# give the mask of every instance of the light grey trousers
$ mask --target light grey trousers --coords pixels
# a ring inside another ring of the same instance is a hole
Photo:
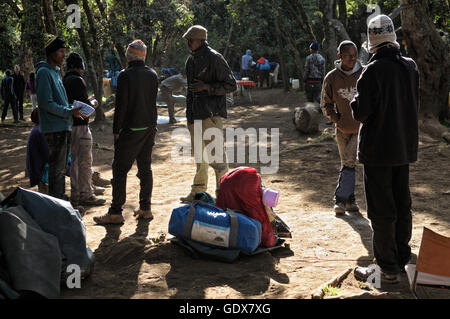
[[[73,126],[72,131],[71,158],[71,168],[70,172],[71,190],[71,200],[76,201],[84,200],[90,198],[94,193],[92,183],[92,164],[93,160],[92,153],[92,143],[93,145],[92,135],[88,125],[81,125],[77,126]]]

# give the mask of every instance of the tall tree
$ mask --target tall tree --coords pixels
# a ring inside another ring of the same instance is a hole
[[[400,0],[401,10],[402,29],[405,35],[408,54],[417,62],[420,72],[420,78],[421,82],[420,91],[421,96],[420,105],[422,113],[428,113],[443,118],[447,116],[449,84],[450,64],[448,55],[449,49],[448,44],[442,39],[437,31],[430,14],[428,0],[416,1],[418,0]]]
[[[275,12],[275,24],[275,30],[277,43],[280,62],[280,65],[283,83],[284,91],[288,92],[290,89],[287,73],[285,59],[285,53],[283,43],[283,39],[281,33],[280,25],[279,20],[279,13],[277,9]]]

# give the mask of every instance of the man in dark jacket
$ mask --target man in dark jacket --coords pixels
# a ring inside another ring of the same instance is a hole
[[[15,94],[13,86],[14,81],[10,71],[11,70],[7,70],[6,73],[6,77],[2,79],[1,86],[1,95],[4,102],[3,110],[2,115],[1,122],[4,123],[7,113],[8,108],[10,105],[13,113],[14,120],[14,123],[19,123],[18,119],[17,108],[15,102]]]
[[[362,123],[359,132],[358,160],[364,164],[364,182],[368,216],[371,221],[373,230],[373,248],[376,261],[381,270],[381,282],[398,283],[398,275],[410,259],[411,251],[409,244],[412,231],[411,199],[409,187],[409,164],[417,161],[418,139],[419,76],[417,65],[412,59],[402,57],[397,43],[393,24],[390,18],[380,14],[369,22],[368,29],[369,50],[374,54],[357,83],[357,94],[351,104],[354,118]],[[357,279],[366,280],[374,270],[371,268],[357,267],[354,274]]]
[[[80,206],[92,206],[103,205],[106,201],[95,196],[94,191],[94,187],[92,184],[92,164],[93,160],[92,153],[92,135],[88,125],[89,121],[89,117],[81,118],[73,117],[73,122],[71,138],[71,169],[70,173],[71,189],[71,194],[70,201],[74,207]],[[86,83],[82,77],[84,73],[85,67],[82,57],[77,52],[72,52],[66,60],[67,72],[63,80],[64,85],[69,103],[73,104],[75,100],[97,107],[98,103],[91,103],[88,97]]]
[[[202,26],[194,25],[182,37],[187,40],[189,49],[191,54],[186,61],[186,71],[188,87],[186,116],[191,137],[191,149],[195,152],[196,172],[190,193],[185,197],[179,199],[184,202],[191,202],[197,192],[206,192],[208,181],[208,162],[214,170],[216,177],[216,193],[220,184],[220,178],[229,170],[225,151],[223,145],[223,128],[222,119],[227,117],[226,102],[226,94],[236,90],[236,81],[228,64],[221,54],[209,47],[206,41],[207,37],[207,30]],[[221,149],[215,149],[215,158],[221,157],[217,160],[203,157],[204,148],[218,137]],[[210,128],[217,131],[214,138],[203,140],[204,132]]]
[[[128,62],[128,67],[120,72],[118,78],[113,126],[115,145],[114,159],[112,166],[113,171],[112,188],[112,203],[107,213],[93,218],[97,224],[122,224],[124,220],[122,213],[122,207],[126,201],[126,186],[127,174],[136,159],[138,170],[137,176],[140,180],[139,209],[133,214],[139,218],[152,219],[151,204],[151,196],[153,185],[153,177],[151,167],[151,157],[156,133],[157,117],[156,99],[158,90],[158,80],[156,72],[145,64],[147,49],[146,45],[140,40],[136,40],[128,45],[126,54]]]
[[[19,120],[21,121],[25,121],[23,114],[23,102],[25,87],[25,80],[23,75],[21,74],[19,65],[16,65],[14,68],[15,73],[13,74],[14,84],[14,90],[16,98],[16,109],[18,110],[19,116]]]

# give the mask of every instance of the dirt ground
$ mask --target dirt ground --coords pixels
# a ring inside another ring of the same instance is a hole
[[[168,234],[168,224],[172,210],[180,206],[179,197],[188,194],[195,170],[194,164],[179,164],[172,161],[170,155],[175,142],[171,134],[174,129],[185,127],[185,121],[175,125],[159,125],[153,156],[154,185],[151,205],[155,216],[153,221],[135,221],[132,211],[138,207],[139,182],[135,164],[128,175],[127,202],[124,208],[125,225],[119,226],[96,226],[92,216],[105,213],[111,200],[111,188],[106,189],[107,205],[89,209],[83,219],[86,225],[88,245],[95,254],[96,262],[94,271],[90,277],[83,281],[80,289],[62,289],[61,298],[295,298],[311,298],[311,294],[324,283],[349,268],[372,264],[371,227],[366,213],[361,166],[357,167],[356,198],[362,212],[338,217],[332,211],[332,199],[340,167],[338,151],[334,140],[317,141],[321,134],[303,135],[296,131],[292,121],[293,109],[305,102],[303,93],[291,92],[286,94],[281,89],[253,90],[253,104],[244,97],[236,96],[234,106],[229,109],[229,117],[224,127],[267,128],[279,128],[280,136],[279,170],[276,174],[262,175],[264,185],[280,191],[281,195],[276,211],[292,230],[293,238],[287,240],[288,247],[250,257],[244,255],[231,264],[193,258],[178,246],[168,241],[157,243],[151,240],[161,233]],[[414,254],[418,254],[423,226],[450,237],[450,147],[444,142],[421,133],[418,162],[411,165],[410,183],[413,201],[413,233],[411,245]],[[25,175],[26,139],[33,124],[29,121],[14,127],[10,116],[5,125],[0,126],[0,192],[8,196],[17,186],[28,187],[28,180]],[[113,157],[112,119],[110,110],[107,125],[91,124],[94,140],[94,169],[107,179],[112,178],[111,165]],[[406,277],[403,273],[400,285],[384,286],[371,292],[388,292],[390,298],[412,298]],[[365,292],[351,273],[340,288],[345,294]],[[449,292],[426,289],[430,297],[450,298]],[[214,174],[211,168],[208,192],[214,194]],[[246,163],[230,164],[231,168],[239,166],[250,166],[260,169],[259,164],[252,164]],[[319,129],[332,131],[323,119]],[[177,115],[184,116],[184,110],[179,107]],[[160,114],[167,115],[167,109],[160,109]],[[67,178],[67,190],[71,186]]]

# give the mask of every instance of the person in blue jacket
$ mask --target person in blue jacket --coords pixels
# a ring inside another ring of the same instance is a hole
[[[259,87],[263,88],[264,81],[266,81],[267,86],[265,87],[270,88],[269,79],[270,69],[270,65],[269,60],[264,58],[265,57],[262,57],[257,61],[256,68],[259,69]]]
[[[249,48],[247,51],[246,49],[246,54],[242,56],[241,68],[242,70],[241,74],[241,78],[245,77],[249,77],[251,81],[252,77],[251,70],[254,64],[252,56],[251,57],[252,52]]]
[[[39,108],[39,114],[40,130],[44,135],[49,148],[49,195],[60,199],[69,200],[65,192],[65,177],[70,147],[70,142],[73,120],[72,116],[78,117],[82,117],[79,109],[72,109],[72,105],[68,103],[66,92],[63,85],[60,73],[60,68],[64,62],[66,54],[65,42],[62,38],[53,36],[46,44],[45,48],[47,60],[38,62],[35,67],[37,71],[36,76],[36,90]]]

